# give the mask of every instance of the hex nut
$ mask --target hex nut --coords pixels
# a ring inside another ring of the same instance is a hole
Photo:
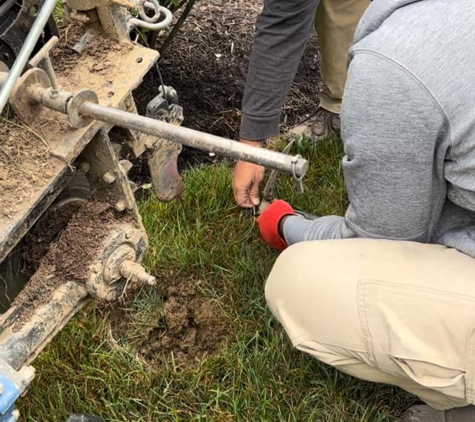
[[[79,170],[80,170],[85,174],[89,172],[90,168],[91,167],[89,163],[85,161],[81,162],[80,162],[78,166]]]
[[[94,264],[91,268],[94,273],[99,273],[102,269],[102,265],[99,261],[98,263]]]
[[[116,178],[115,174],[111,171],[107,171],[103,176],[103,181],[108,184],[111,184],[115,182]]]
[[[126,206],[125,202],[121,200],[118,200],[114,206],[114,207],[116,211],[121,212],[125,210]]]

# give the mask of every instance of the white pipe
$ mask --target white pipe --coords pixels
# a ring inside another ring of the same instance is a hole
[[[148,29],[153,31],[157,31],[165,28],[169,26],[173,20],[173,16],[172,12],[168,9],[164,7],[160,6],[159,10],[161,14],[165,15],[165,19],[157,23],[149,23],[139,19],[133,17],[128,20],[133,25],[137,27]]]
[[[31,29],[17,58],[10,71],[7,79],[0,89],[0,114],[2,113],[4,108],[8,102],[11,92],[22,73],[47,23],[56,5],[57,0],[46,0],[41,9]]]

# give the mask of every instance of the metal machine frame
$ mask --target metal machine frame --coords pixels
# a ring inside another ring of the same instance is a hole
[[[307,170],[307,162],[301,156],[291,156],[253,147],[181,127],[181,110],[176,102],[176,94],[172,88],[164,87],[158,97],[148,105],[147,117],[138,116],[132,94],[159,57],[156,51],[132,42],[128,34],[134,26],[158,31],[171,23],[171,14],[154,0],[66,0],[68,15],[85,26],[84,35],[74,48],[77,52],[73,71],[56,73],[50,51],[58,46],[58,38],[52,37],[32,56],[45,26],[49,21],[57,0],[45,0],[15,62],[4,74],[0,97],[0,113],[8,102],[21,120],[32,129],[48,128],[50,151],[50,164],[54,170],[54,175],[39,185],[25,203],[13,212],[11,218],[0,218],[0,262],[2,262],[50,206],[78,170],[86,175],[94,192],[111,205],[117,215],[127,215],[126,221],[119,220],[101,241],[95,258],[85,264],[88,276],[84,283],[67,281],[55,289],[49,302],[30,310],[30,318],[18,326],[18,318],[23,310],[14,303],[7,313],[0,316],[0,422],[16,420],[19,416],[13,405],[33,379],[34,371],[30,364],[42,349],[90,297],[108,300],[116,299],[131,282],[154,284],[156,279],[147,273],[140,263],[148,244],[147,238],[127,176],[130,165],[118,158],[108,133],[115,126],[126,129],[128,146],[135,156],[149,152],[155,191],[160,200],[171,200],[179,195],[183,185],[176,162],[182,144],[213,152],[227,157],[254,162],[291,174],[299,183]],[[108,62],[107,74],[91,70],[93,63]],[[99,40],[103,48],[89,56],[89,47]]]

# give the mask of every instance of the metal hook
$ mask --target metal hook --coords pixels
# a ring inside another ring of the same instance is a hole
[[[296,181],[297,191],[300,195],[304,193],[303,183],[302,182],[304,175],[297,176],[296,170],[296,166],[299,160],[303,158],[301,155],[296,155],[292,160],[291,162],[292,166],[292,172],[294,180]]]

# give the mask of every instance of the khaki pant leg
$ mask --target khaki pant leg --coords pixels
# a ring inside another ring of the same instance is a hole
[[[348,58],[348,51],[353,42],[354,35],[356,27],[364,12],[370,3],[370,0],[321,0],[316,15],[315,27],[318,34],[322,60],[322,65],[321,69],[323,86],[323,90],[320,96],[320,105],[325,109],[339,114],[341,110],[341,104],[346,81]]]
[[[294,245],[281,254],[268,279],[266,286],[266,296],[270,309],[283,325],[295,347],[308,353],[350,375],[370,381],[392,384],[412,393],[439,410],[475,404],[474,382],[475,373],[475,260],[455,250],[436,245],[362,239],[305,242]]]

